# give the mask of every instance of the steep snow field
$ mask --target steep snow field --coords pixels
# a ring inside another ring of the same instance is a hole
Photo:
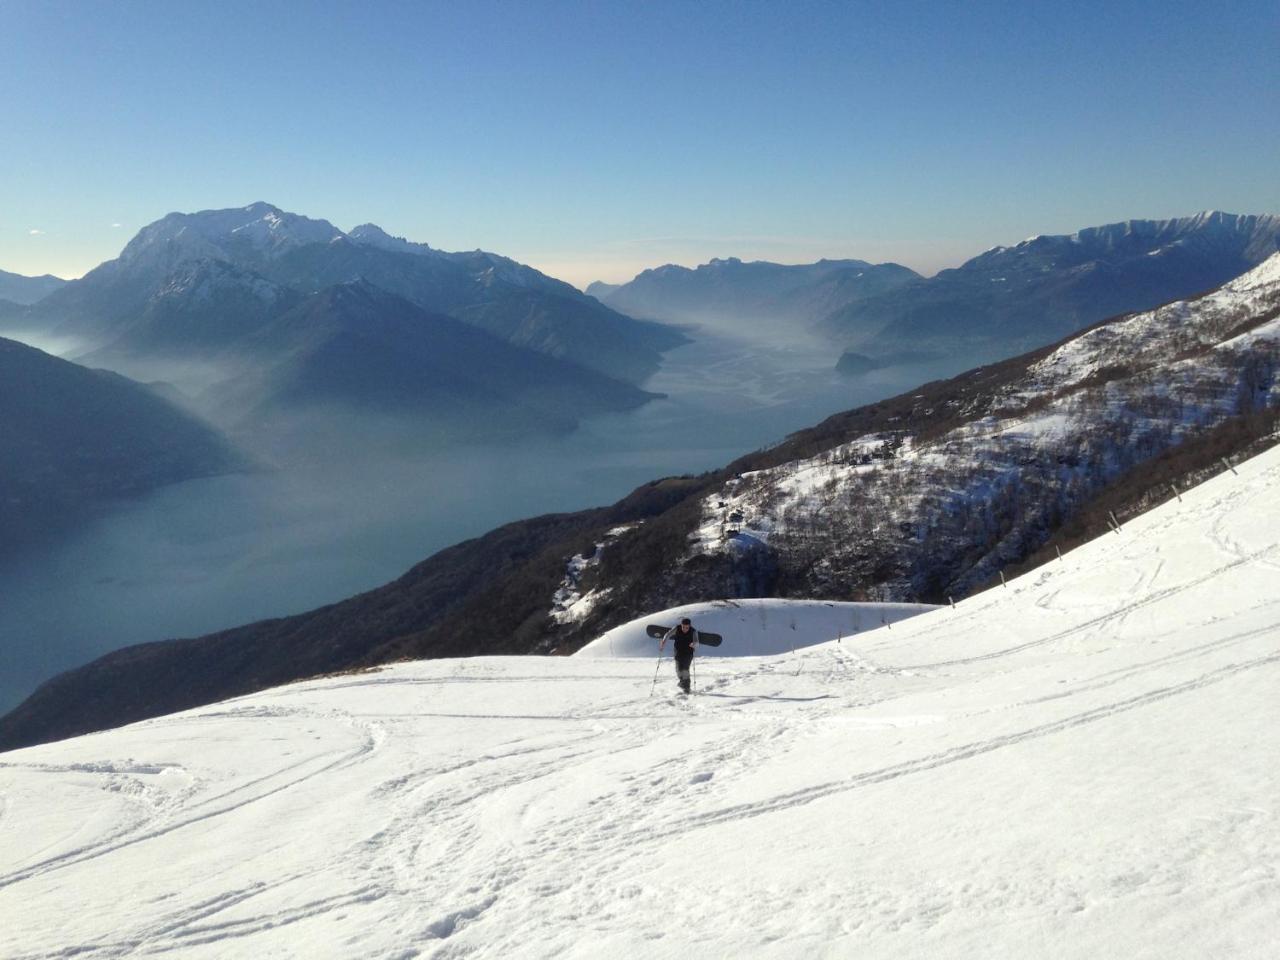
[[[615,627],[581,649],[574,655],[580,657],[655,657],[659,644],[644,632],[648,624],[673,626],[687,616],[696,628],[724,636],[729,641],[718,647],[702,647],[701,656],[738,657],[784,653],[889,625],[934,609],[932,605],[896,603],[868,603],[775,599],[739,599],[690,604],[669,609]]]
[[[1148,958],[1271,957],[1280,938],[1280,766],[1280,447],[1034,572],[962,603],[790,655],[705,661],[699,697],[672,699],[670,673],[652,698],[653,659],[497,658],[429,662],[300,684],[98,735],[0,756],[0,953],[3,957],[571,957]]]

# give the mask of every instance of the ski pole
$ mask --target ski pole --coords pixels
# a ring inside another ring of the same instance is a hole
[[[653,683],[651,686],[651,696],[652,696],[656,687],[656,683],[661,664],[662,658],[661,651],[658,657]]]

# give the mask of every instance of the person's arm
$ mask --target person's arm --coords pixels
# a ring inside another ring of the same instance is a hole
[[[699,645],[699,632],[695,628],[691,628],[690,632],[691,634],[691,646],[695,648]]]
[[[666,642],[677,632],[678,626],[670,629],[661,639],[659,648],[660,652],[664,651]]]

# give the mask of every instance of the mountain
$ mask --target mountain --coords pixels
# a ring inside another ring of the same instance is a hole
[[[624,284],[612,284],[601,281],[594,281],[586,287],[585,292],[587,295],[595,297],[603,302],[607,297],[621,288]]]
[[[139,319],[152,299],[180,290],[184,278],[192,273],[192,263],[217,261],[244,275],[261,276],[254,268],[273,262],[286,252],[315,243],[324,243],[343,234],[330,224],[283,212],[267,204],[257,203],[241,209],[213,210],[193,214],[173,213],[145,227],[126,245],[118,258],[103,263],[78,280],[70,282],[30,310],[25,320],[28,326],[41,326],[63,335],[82,338],[88,346],[100,347],[120,338]],[[189,291],[200,297],[210,292],[192,287]]]
[[[143,228],[114,260],[104,263],[31,308],[23,324],[83,339],[87,350],[114,347],[146,348],[156,328],[155,316],[169,310],[190,314],[200,312],[236,323],[237,310],[271,284],[302,297],[334,285],[362,279],[410,301],[428,312],[446,314],[487,330],[511,342],[636,383],[657,369],[661,352],[685,340],[678,332],[657,324],[638,322],[607,308],[572,287],[507,258],[485,252],[447,253],[389,236],[369,223],[347,234],[328,222],[289,213],[264,202],[242,208],[171,214]],[[193,270],[222,270],[215,285],[191,283]],[[194,306],[155,303],[183,292],[197,299]],[[147,335],[135,341],[130,333],[141,324]]]
[[[496,426],[505,434],[521,435],[533,430],[573,428],[583,411],[621,410],[639,406],[655,395],[551,356],[519,347],[451,317],[431,313],[362,279],[332,286],[302,299],[287,311],[263,321],[231,347],[240,374],[211,389],[210,405],[235,419],[257,422],[311,408],[344,407],[409,416],[443,425],[469,439],[492,435]],[[505,412],[499,423],[493,421],[495,410]]]
[[[361,244],[375,247],[392,252],[416,254],[422,256],[431,256],[438,253],[426,243],[412,242],[402,237],[392,236],[375,224],[365,223],[355,227],[346,235],[352,240]]]
[[[436,554],[390,585],[306,614],[253,624],[201,638],[131,647],[53,679],[0,722],[0,746],[22,746],[182,709],[307,676],[410,658],[574,650],[608,629],[655,610],[714,597],[782,597],[943,603],[968,596],[1006,569],[1053,558],[1051,551],[1105,531],[1113,513],[1122,523],[1209,474],[1222,469],[1220,457],[1241,457],[1276,442],[1280,404],[1280,254],[1211,294],[1144,313],[1122,316],[1051,346],[840,415],[706,475],[657,480],[608,508],[518,522]]]
[[[64,279],[47,274],[35,277],[25,276],[0,270],[0,300],[20,305],[28,305],[38,301],[67,283]]]
[[[180,260],[126,321],[113,325],[112,340],[82,357],[83,361],[111,367],[141,358],[160,359],[187,359],[231,349],[243,338],[250,337],[275,317],[299,304],[304,295],[222,259]]]
[[[823,330],[856,353],[878,357],[907,351],[956,352],[982,359],[999,358],[1049,343],[1105,318],[1125,312],[1143,310],[1213,289],[1264,261],[1280,247],[1280,217],[1205,212],[1195,216],[1161,221],[1137,220],[1084,229],[1068,236],[1037,236],[1010,247],[995,247],[957,267],[836,310],[822,321]]]
[[[655,663],[652,640],[640,656],[482,657],[397,664],[294,684],[113,731],[4,755],[0,776],[5,801],[0,866],[0,956],[109,958],[136,954],[205,957],[793,958],[1254,958],[1275,954],[1280,820],[1275,815],[1280,628],[1275,590],[1279,546],[1280,450],[1269,450],[1040,569],[950,607],[889,623],[776,599],[713,606],[729,654],[695,661],[699,694],[673,699],[670,661]],[[750,656],[754,638],[796,649],[783,655]]]
[[[0,500],[0,555],[71,524],[113,500],[135,496],[173,482],[243,469],[245,462],[218,433],[148,388],[113,373],[81,367],[15,341],[0,339]]]
[[[872,264],[858,260],[822,260],[812,264],[786,265],[761,261],[745,262],[733,257],[713,260],[694,269],[672,264],[644,271],[625,285],[592,284],[586,291],[603,302],[630,315],[676,322],[734,324],[787,322],[808,325],[837,309],[920,279],[918,274],[894,263]]]

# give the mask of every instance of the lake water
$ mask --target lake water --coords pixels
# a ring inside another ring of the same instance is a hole
[[[853,381],[834,374],[835,353],[816,343],[778,345],[707,331],[671,353],[646,388],[670,395],[629,413],[588,418],[574,434],[517,446],[474,448],[433,455],[297,467],[272,473],[201,480],[176,485],[122,506],[56,546],[33,552],[0,572],[0,713],[11,708],[47,677],[130,643],[202,634],[259,619],[302,612],[387,582],[439,549],[519,518],[610,503],[649,479],[715,468],[838,411],[882,398],[951,371],[943,367],[888,370]]]

